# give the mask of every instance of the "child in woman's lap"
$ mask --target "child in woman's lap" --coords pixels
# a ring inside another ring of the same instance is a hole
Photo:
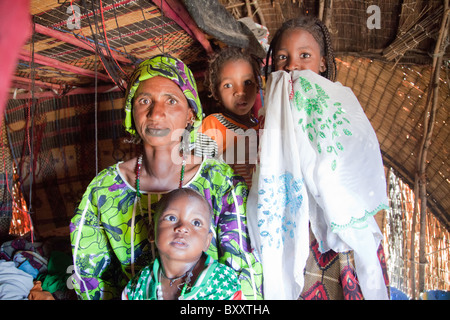
[[[212,209],[206,200],[198,193],[192,189],[182,188],[173,191],[163,196],[157,207],[155,215],[155,238],[159,256],[151,265],[146,267],[135,277],[131,280],[123,291],[122,298],[129,300],[157,300],[195,299],[202,300],[235,299],[241,298],[240,284],[234,270],[216,261],[205,253],[208,249],[212,238],[211,225]]]

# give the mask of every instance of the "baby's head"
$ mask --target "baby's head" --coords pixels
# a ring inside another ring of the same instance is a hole
[[[289,71],[293,68],[300,70],[309,69],[332,81],[336,79],[336,64],[330,34],[327,28],[320,19],[310,16],[299,16],[283,23],[274,35],[267,54],[267,61],[271,60],[271,65],[267,64],[265,70],[266,77],[269,72],[281,70]],[[294,66],[288,66],[289,62],[289,58],[296,58],[303,57],[298,62],[297,68]],[[308,63],[313,58],[317,58],[318,66],[312,67],[311,65],[305,66],[304,63]],[[295,55],[290,51],[289,46],[293,47],[295,51]]]
[[[164,195],[160,200],[155,210],[154,220],[155,222],[155,235],[156,243],[160,256],[165,258],[181,260],[187,262],[197,261],[200,257],[202,252],[207,252],[212,238],[212,234],[210,230],[213,211],[210,205],[202,195],[193,189],[187,188],[178,188]]]
[[[212,96],[223,105],[224,108],[238,115],[245,115],[251,110],[255,102],[260,85],[261,79],[259,62],[249,54],[239,48],[231,47],[223,49],[214,55],[210,61],[208,71],[205,76],[205,85],[209,90]]]

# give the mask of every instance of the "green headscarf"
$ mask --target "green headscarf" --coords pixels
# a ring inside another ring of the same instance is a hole
[[[180,88],[187,99],[189,106],[194,111],[195,119],[192,130],[190,134],[190,143],[195,143],[196,133],[202,122],[203,114],[201,103],[198,94],[195,80],[191,71],[181,60],[165,55],[157,55],[144,61],[138,65],[131,77],[128,90],[125,101],[125,115],[124,124],[125,130],[136,137],[137,133],[133,124],[132,101],[140,82],[156,76],[161,76],[169,79],[175,82]]]

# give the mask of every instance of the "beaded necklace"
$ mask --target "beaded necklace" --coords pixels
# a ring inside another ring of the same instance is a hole
[[[191,270],[188,275],[185,282],[178,285],[178,290],[180,290],[180,286],[183,285],[182,292],[181,290],[180,297],[181,297],[185,295],[186,291],[187,290],[191,288],[190,283],[192,275],[193,275]],[[159,283],[157,287],[157,294],[158,300],[164,300],[163,296],[163,292],[161,283],[159,280]],[[163,274],[160,270],[160,277],[159,277],[161,280],[161,274]],[[183,277],[187,274],[185,274],[181,277]],[[181,278],[176,278],[179,279]]]
[[[163,271],[160,271],[163,277],[169,280],[169,285],[172,287],[175,281],[179,280],[186,276],[190,270],[187,271],[183,274],[180,276],[172,278],[167,277]]]
[[[141,196],[140,189],[140,176],[142,165],[143,157],[142,153],[137,159],[136,172],[136,189],[137,195],[140,199]],[[182,188],[183,184],[185,170],[186,162],[185,158],[183,157],[181,170],[180,175],[179,188]]]
[[[178,290],[181,290],[180,296],[181,297],[185,294],[187,290],[191,289],[190,283],[193,275],[193,270],[198,263],[198,260],[197,263],[193,266],[181,276],[173,278],[168,278],[162,270],[162,267],[160,270],[159,275],[159,279],[157,288],[157,292],[158,300],[163,300],[163,293],[161,281],[161,276],[162,276],[170,281],[169,285],[172,286],[174,282],[186,276],[187,276],[185,282],[180,283],[178,286]],[[182,284],[183,285],[182,290],[181,288]]]

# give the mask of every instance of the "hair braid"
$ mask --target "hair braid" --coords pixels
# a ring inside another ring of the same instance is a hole
[[[331,37],[328,29],[325,25],[321,20],[317,19],[317,25],[319,25],[321,29],[323,35],[324,41],[324,49],[325,53],[324,54],[326,58],[327,69],[325,70],[326,75],[325,77],[332,81],[335,81],[337,73],[336,61],[335,60],[334,50],[333,50]]]

